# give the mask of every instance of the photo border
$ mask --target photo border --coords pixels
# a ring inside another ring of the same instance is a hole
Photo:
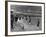
[[[39,2],[31,2],[19,1],[5,1],[5,36],[19,36],[30,35],[38,35],[45,34],[45,3]],[[29,3],[40,4],[44,4],[44,33],[40,33],[30,34],[25,34],[13,35],[8,35],[8,2],[18,2],[25,3]]]

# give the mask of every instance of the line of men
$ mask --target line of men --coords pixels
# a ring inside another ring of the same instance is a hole
[[[13,12],[11,10],[11,27],[13,30],[13,26],[14,18],[16,23],[18,20],[18,19],[21,20],[21,18],[24,19],[29,23],[31,23],[31,17],[30,16],[22,15],[17,15],[14,17],[13,13],[12,15]],[[38,22],[37,25],[39,28],[39,23],[40,23],[38,18]]]

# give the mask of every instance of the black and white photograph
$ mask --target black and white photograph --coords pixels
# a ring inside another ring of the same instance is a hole
[[[19,2],[8,2],[8,35],[13,35],[26,34],[31,34],[40,33],[44,33],[44,4],[31,3],[27,3]]]
[[[22,31],[32,31],[36,30],[35,31],[43,29],[41,28],[42,24],[42,19],[41,21],[42,18],[41,13],[42,15],[41,11],[42,13],[41,9],[42,11],[41,6],[28,6],[16,5],[11,5],[11,10],[10,8],[11,12],[10,10],[11,16],[11,31],[15,32],[19,31],[17,32]]]

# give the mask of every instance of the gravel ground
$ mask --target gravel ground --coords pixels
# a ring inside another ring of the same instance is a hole
[[[14,24],[14,28],[12,29],[13,33],[15,30],[15,32],[22,31],[33,31],[42,30],[40,28],[35,25],[31,24],[32,23],[28,24],[25,20],[23,22],[22,20]]]

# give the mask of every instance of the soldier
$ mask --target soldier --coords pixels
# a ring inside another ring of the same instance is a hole
[[[40,21],[39,23],[39,18],[38,20],[37,27],[39,27]]]
[[[14,20],[13,11],[11,11],[11,27],[13,30],[13,22]]]
[[[29,24],[31,21],[31,19],[29,15]]]

